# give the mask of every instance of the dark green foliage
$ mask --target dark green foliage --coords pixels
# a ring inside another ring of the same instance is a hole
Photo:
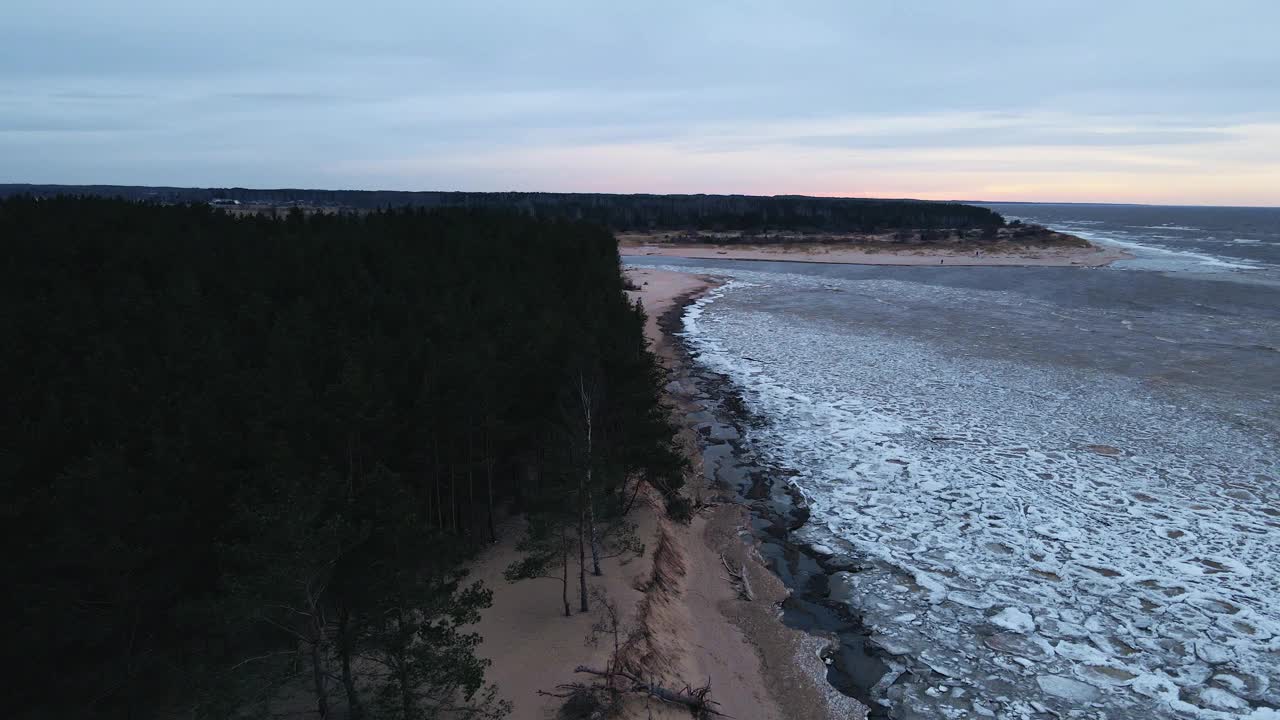
[[[362,656],[381,666],[386,673],[372,699],[379,716],[417,720],[421,718],[500,718],[509,708],[495,699],[495,687],[484,685],[484,671],[490,662],[475,657],[474,651],[481,637],[462,629],[480,619],[480,610],[490,605],[491,592],[477,583],[460,589],[465,575],[457,570],[425,574],[417,573],[414,580],[399,583],[380,612],[369,615],[369,632],[363,635]]]
[[[589,611],[588,574],[601,575],[600,558],[643,553],[644,548],[626,516],[638,488],[635,476],[640,473],[670,501],[679,497],[685,463],[671,442],[674,433],[658,395],[662,375],[655,358],[644,348],[643,329],[646,319],[639,301],[601,327],[582,334],[600,337],[611,336],[618,341],[576,346],[560,395],[561,419],[542,465],[547,478],[539,493],[530,499],[528,530],[518,549],[528,554],[505,572],[508,581],[538,578],[558,579],[561,583],[563,614],[570,615],[568,596],[570,555],[576,555],[578,611]]]
[[[691,501],[686,497],[681,494],[669,499],[667,505],[667,514],[674,520],[681,523],[688,524],[693,518],[694,507]]]
[[[644,317],[624,298],[615,242],[605,229],[499,212],[399,210],[357,215],[238,219],[202,205],[149,205],[109,199],[17,197],[0,200],[0,332],[4,333],[0,460],[6,557],[7,708],[20,717],[226,717],[247,700],[271,698],[282,682],[311,692],[334,713],[348,706],[342,677],[352,658],[398,658],[414,685],[416,716],[428,716],[433,702],[472,702],[477,712],[490,712],[472,637],[458,628],[487,603],[485,590],[464,585],[456,570],[490,534],[494,505],[535,505],[555,483],[566,370],[591,360],[609,394],[599,441],[613,444],[598,460],[614,478],[645,471],[674,493],[681,466],[657,400],[660,375],[640,336]],[[365,678],[404,699],[395,676]],[[375,689],[361,704],[375,710],[385,691]],[[431,668],[444,658],[453,670],[442,675]]]
[[[367,191],[337,190],[80,186],[0,185],[0,195],[18,193],[51,196],[69,192],[142,200],[162,200],[170,202],[207,202],[218,198],[269,204],[303,203],[314,206],[365,209],[405,206],[429,208],[454,207],[515,210],[535,217],[580,220],[598,223],[615,230],[685,229],[738,231],[789,230],[840,232],[870,232],[901,228],[978,228],[1003,225],[1003,217],[990,209],[958,203],[897,199],[840,198],[793,196],[598,194],[504,192],[500,193]]]
[[[544,579],[555,580],[560,583],[563,613],[567,618],[571,613],[568,597],[571,569],[571,555],[574,549],[574,518],[562,509],[549,504],[531,512],[525,534],[517,546],[517,550],[524,553],[523,557],[506,568],[503,575],[508,582],[533,579]],[[555,494],[568,494],[569,490],[557,488]]]

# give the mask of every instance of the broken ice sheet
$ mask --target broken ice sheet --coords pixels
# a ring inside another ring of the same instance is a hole
[[[857,321],[892,304],[968,314],[978,307],[1002,318],[1026,313],[1029,322],[1042,322],[1047,314],[1026,306],[1026,296],[877,278],[854,280],[826,277],[820,282],[845,288],[838,312],[809,311],[815,277],[716,268],[714,273],[737,278],[689,309],[685,329],[703,364],[735,381],[748,408],[766,421],[745,438],[762,459],[795,470],[817,519],[801,532],[808,543],[849,549],[867,568],[831,590],[861,613],[871,630],[922,672],[969,671],[967,701],[1005,717],[1025,698],[1066,713],[1072,697],[1092,696],[1110,718],[1150,718],[1177,710],[1215,720],[1249,716],[1215,689],[1250,703],[1280,705],[1280,691],[1257,678],[1279,676],[1280,638],[1280,514],[1280,491],[1272,479],[1279,452],[1273,441],[1194,408],[1168,403],[1131,378],[1062,365],[1015,362],[952,352],[940,342]],[[909,671],[892,687],[924,717],[945,717],[955,698],[912,691]],[[903,615],[922,642],[901,638]]]

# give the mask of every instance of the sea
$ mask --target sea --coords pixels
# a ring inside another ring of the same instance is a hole
[[[1280,718],[1280,209],[1101,205],[990,204],[1004,215],[1122,248],[1133,257],[1104,268],[898,267],[625,257],[627,264],[713,274],[727,282],[686,309],[683,337],[700,370],[723,378],[755,420],[742,426],[739,449],[783,470],[809,507],[808,520],[791,535],[810,555],[833,562],[826,595],[857,617],[880,667],[863,689],[877,716],[893,718]]]

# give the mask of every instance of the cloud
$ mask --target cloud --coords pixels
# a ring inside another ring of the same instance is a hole
[[[1280,50],[1268,34],[1280,21],[1280,5],[1251,0],[1200,6],[1145,2],[979,0],[914,4],[812,0],[790,4],[750,0],[624,4],[487,0],[459,3],[376,0],[359,4],[294,0],[195,4],[140,0],[11,1],[0,29],[0,181],[491,189],[499,188],[912,195],[1044,192],[1123,200],[1130,192],[1179,202],[1242,193],[1280,205],[1280,191],[1245,187],[1276,173],[1273,128],[1280,119],[1280,96],[1271,88],[1280,73]]]

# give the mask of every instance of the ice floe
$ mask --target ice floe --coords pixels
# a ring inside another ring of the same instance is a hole
[[[732,379],[760,423],[743,431],[755,453],[791,471],[811,504],[811,519],[798,533],[824,557],[851,547],[866,571],[834,575],[831,590],[862,614],[875,643],[902,665],[879,690],[887,702],[912,708],[909,717],[1035,717],[1042,714],[1116,718],[1182,717],[1262,720],[1280,700],[1280,563],[1280,499],[1276,442],[1158,393],[1131,377],[1060,364],[972,357],[858,320],[886,301],[910,304],[927,291],[929,303],[997,305],[1023,302],[1012,294],[882,280],[852,280],[702,268],[735,279],[686,311],[686,335],[701,364]],[[844,313],[795,311],[809,291],[850,303]]]

